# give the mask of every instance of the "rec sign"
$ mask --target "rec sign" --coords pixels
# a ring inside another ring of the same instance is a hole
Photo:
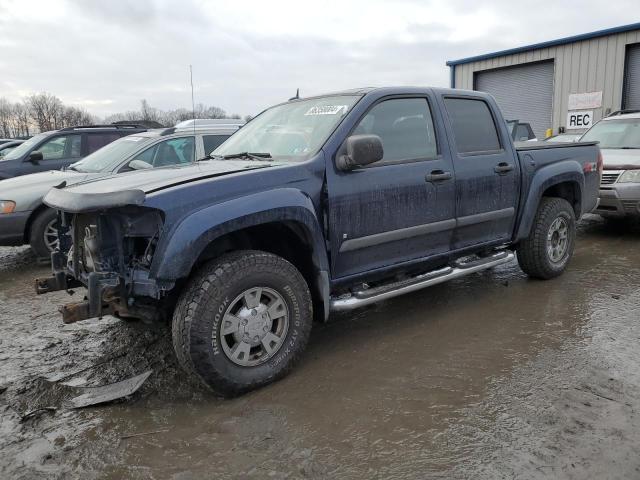
[[[593,120],[593,110],[588,111],[569,111],[568,113],[566,127],[568,129],[585,129],[591,127]]]

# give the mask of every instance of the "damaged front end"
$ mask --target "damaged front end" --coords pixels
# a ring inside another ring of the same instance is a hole
[[[36,280],[36,293],[41,294],[83,286],[87,288],[86,298],[82,301],[65,305],[60,309],[65,323],[72,323],[77,321],[109,314],[120,317],[137,318],[150,321],[161,318],[160,301],[174,284],[161,284],[150,277],[152,259],[163,228],[162,212],[141,205],[145,199],[142,191],[117,192],[110,194],[82,194],[53,189],[44,201],[59,212],[58,232],[60,241],[58,250],[52,253],[52,277]]]

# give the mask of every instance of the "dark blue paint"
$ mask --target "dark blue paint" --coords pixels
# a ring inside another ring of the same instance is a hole
[[[564,181],[574,186],[579,197],[578,214],[592,210],[597,198],[599,176],[597,172],[583,173],[586,165],[596,163],[598,152],[596,144],[544,145],[519,151],[514,147],[506,125],[494,100],[488,94],[458,90],[402,87],[367,90],[330,136],[321,150],[307,162],[274,164],[265,168],[239,171],[237,163],[221,161],[175,169],[158,169],[71,187],[77,194],[117,190],[125,180],[127,187],[146,190],[145,207],[159,210],[165,220],[151,267],[150,278],[169,288],[179,279],[187,277],[207,246],[225,234],[266,223],[285,222],[292,224],[312,253],[317,283],[314,291],[320,291],[326,306],[330,294],[357,282],[368,281],[396,273],[439,266],[461,255],[500,245],[512,245],[528,235],[541,197],[546,189]],[[345,140],[371,106],[380,101],[399,97],[417,97],[427,99],[431,107],[439,149],[438,158],[401,164],[372,166],[347,172],[336,169],[336,157],[343,153]],[[444,96],[466,96],[486,101],[494,115],[502,145],[500,150],[489,154],[468,156],[458,155],[453,144],[453,133],[443,101]],[[363,248],[339,250],[344,241],[367,236],[381,241],[370,242]],[[433,183],[425,181],[425,176],[435,170],[452,172],[449,180]],[[493,170],[501,161],[514,165],[514,169],[501,176]],[[399,240],[397,235],[383,235],[396,230],[419,233]],[[446,226],[438,229],[420,228],[433,223]],[[500,218],[493,221],[480,221],[496,214]]]

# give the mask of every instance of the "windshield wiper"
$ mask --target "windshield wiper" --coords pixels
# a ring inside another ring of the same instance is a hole
[[[248,152],[242,152],[238,153],[225,155],[219,155],[209,154],[202,158],[195,160],[195,162],[205,161],[210,160],[223,160],[241,158],[250,158],[256,160],[267,161],[271,161],[272,157],[270,153]]]
[[[230,154],[221,156],[223,159],[246,158],[250,158],[256,160],[267,160],[272,159],[271,153],[248,152],[239,152],[241,153]]]
[[[619,149],[628,150],[640,149],[640,147],[625,146],[621,146],[623,147],[619,147],[621,148]]]

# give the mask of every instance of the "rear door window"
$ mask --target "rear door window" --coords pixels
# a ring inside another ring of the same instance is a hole
[[[518,141],[526,141],[530,139],[534,138],[533,132],[531,130],[530,126],[527,124],[518,124],[516,131],[515,140]]]
[[[54,160],[66,158],[79,158],[81,155],[81,134],[72,134],[55,137],[41,145],[38,149],[43,155],[43,160]]]
[[[189,163],[195,161],[195,145],[194,136],[170,139],[156,144],[137,155],[133,160],[139,160],[149,164],[150,167],[158,167]]]
[[[106,145],[122,137],[119,133],[111,132],[106,132],[104,133],[87,133],[87,154],[90,154],[101,148]]]
[[[219,146],[227,139],[228,139],[230,135],[204,135],[203,138],[204,149],[204,153],[208,155],[212,152]]]
[[[454,134],[456,147],[459,153],[480,153],[494,152],[500,150],[501,146],[496,126],[489,107],[485,101],[477,99],[446,97],[444,101]]]

